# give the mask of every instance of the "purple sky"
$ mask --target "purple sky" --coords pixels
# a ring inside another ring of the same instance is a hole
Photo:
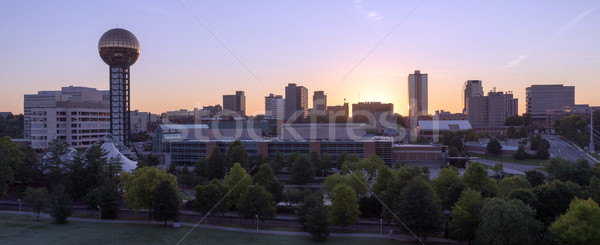
[[[264,97],[271,93],[282,94],[288,81],[307,86],[311,98],[314,90],[326,90],[329,105],[341,104],[345,98],[352,103],[359,101],[378,101],[394,103],[396,112],[407,114],[407,75],[417,69],[429,74],[430,113],[441,108],[458,113],[462,108],[461,90],[463,82],[470,79],[483,80],[484,90],[514,91],[519,100],[519,112],[524,113],[525,87],[534,84],[562,83],[576,86],[576,102],[600,106],[600,1],[417,1],[204,1],[176,0],[172,1],[0,1],[0,29],[4,32],[0,41],[0,111],[23,112],[23,94],[46,90],[58,90],[62,86],[74,85],[108,89],[108,68],[97,55],[97,42],[101,35],[111,28],[122,27],[137,35],[141,45],[141,57],[132,67],[132,108],[157,113],[168,110],[189,109],[222,102],[222,94],[231,94],[238,90],[246,90],[248,114],[264,113]]]

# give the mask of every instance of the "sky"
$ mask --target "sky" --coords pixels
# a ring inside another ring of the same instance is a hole
[[[465,1],[423,0],[371,1],[367,0],[243,1],[195,1],[187,0],[141,1],[122,0],[117,1],[0,1],[0,111],[23,112],[23,95],[43,90],[58,90],[63,86],[86,86],[106,90],[109,84],[108,67],[98,56],[97,43],[102,34],[113,27],[125,28],[137,36],[141,46],[141,56],[131,68],[131,108],[156,113],[172,110],[200,108],[206,105],[222,104],[222,95],[244,90],[248,114],[264,114],[264,97],[270,93],[283,94],[287,83],[295,83],[308,87],[310,100],[314,91],[325,90],[328,105],[366,101],[393,103],[395,112],[407,115],[407,77],[417,69],[429,76],[429,113],[442,109],[453,112],[462,112],[462,85],[467,80],[482,80],[485,92],[492,90],[512,91],[519,100],[519,113],[525,112],[525,88],[533,84],[563,84],[576,86],[576,103],[600,106],[600,1]]]

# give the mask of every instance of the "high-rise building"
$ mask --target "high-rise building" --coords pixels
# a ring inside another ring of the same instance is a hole
[[[415,74],[409,74],[408,81],[408,93],[409,117],[416,117],[428,114],[428,74],[422,74],[419,70],[415,70]]]
[[[469,80],[464,83],[463,90],[463,113],[466,113],[467,109],[467,98],[471,96],[484,96],[484,94],[481,80]]]
[[[124,29],[119,28],[115,28],[104,33],[100,39],[98,45],[99,54],[104,62],[109,65],[110,73],[109,77],[110,83],[110,133],[118,140],[127,146],[130,142],[131,133],[130,110],[130,66],[136,62],[140,53],[140,46],[136,37],[130,32]]]
[[[530,114],[532,120],[545,120],[547,111],[557,108],[566,107],[573,107],[575,104],[575,86],[564,86],[561,84],[554,84],[552,85],[533,85],[526,88],[526,113]]]
[[[327,116],[329,120],[330,123],[335,123],[333,122],[340,123],[346,123],[349,117],[349,104],[344,100],[344,104],[342,105],[331,106],[327,106]]]
[[[467,97],[467,117],[473,128],[484,128],[503,127],[507,117],[518,114],[517,108],[518,106],[518,99],[513,97],[512,93],[496,92],[495,90],[488,92],[487,96],[471,96]]]
[[[245,101],[245,96],[244,91],[236,91],[236,94],[232,95],[223,95],[223,110],[226,110],[235,112],[244,117],[246,114],[245,108],[246,110]]]
[[[294,83],[289,83],[285,90],[285,116],[284,120],[291,122],[304,119],[308,113],[308,91],[306,87],[302,86],[298,86]]]
[[[388,127],[395,126],[396,124],[396,119],[393,114],[393,103],[369,102],[359,102],[356,104],[352,104],[352,119],[354,123],[366,123],[368,129],[384,130]]]
[[[73,147],[86,147],[92,144],[109,133],[110,125],[110,110],[108,97],[103,95],[109,94],[109,91],[101,91],[94,88],[69,86],[71,87],[64,87],[59,91],[40,91],[36,94],[24,94],[24,137],[31,142],[32,149],[41,149],[46,146],[48,142],[56,138],[63,140]]]
[[[505,107],[506,116],[507,118],[514,115],[519,115],[518,110],[518,99],[513,97],[513,92],[511,91],[509,91],[504,94],[506,106]]]
[[[270,94],[269,96],[265,96],[265,116],[269,118],[277,119],[281,120],[284,119],[285,113],[285,100],[282,95],[278,95]]]
[[[314,113],[318,115],[324,115],[326,114],[327,106],[327,95],[323,92],[325,91],[315,91],[313,97],[313,113]]]

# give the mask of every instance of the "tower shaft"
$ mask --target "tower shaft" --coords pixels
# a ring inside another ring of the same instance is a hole
[[[110,66],[110,133],[125,145],[129,145],[129,141],[131,136],[130,121],[130,78],[129,67],[119,66]]]

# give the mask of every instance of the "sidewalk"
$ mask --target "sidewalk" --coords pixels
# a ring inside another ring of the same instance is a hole
[[[299,236],[310,237],[310,234],[306,232],[284,231],[268,230],[261,230],[242,228],[230,227],[213,225],[186,223],[180,223],[182,226],[205,229],[223,230],[225,231],[242,232],[264,234],[273,234],[280,235]],[[344,237],[377,238],[381,238],[394,239],[403,242],[415,242],[416,240],[414,237],[406,235],[397,235],[393,236],[368,233],[331,233],[329,237]],[[165,223],[161,221],[124,220],[105,220],[70,217],[66,220],[71,221],[88,222],[95,223],[118,224],[134,224],[157,225],[162,225]],[[428,242],[447,243],[456,244],[457,242],[453,240],[432,237],[425,240]],[[35,214],[31,212],[24,212],[0,210],[0,214],[7,214],[22,215],[35,216]],[[51,218],[49,214],[42,213],[39,217]],[[169,222],[168,225],[172,226],[173,222]]]

